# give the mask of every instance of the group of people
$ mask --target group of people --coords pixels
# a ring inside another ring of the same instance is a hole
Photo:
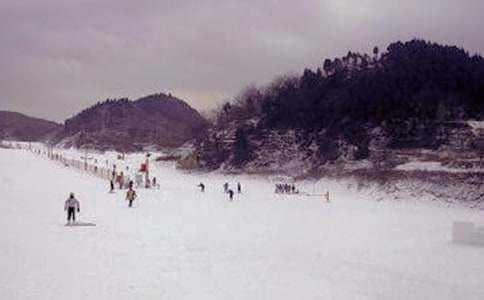
[[[131,180],[129,180],[126,185],[123,184],[119,186],[119,188],[120,190],[125,188],[129,189],[133,189],[134,185],[134,182]],[[111,179],[110,182],[110,193],[113,193],[115,189],[115,185],[114,180]]]
[[[135,182],[128,177],[125,177],[123,172],[120,172],[120,174],[116,174],[113,170],[111,181],[110,179],[110,192],[113,193],[115,189],[115,183],[119,184],[119,189],[133,189]],[[159,188],[156,177],[154,177],[150,180],[146,178],[145,187],[148,188],[155,187]],[[136,186],[138,187],[142,186],[142,179],[139,179],[137,175],[136,182]]]
[[[298,194],[299,192],[298,188],[297,190],[295,184],[280,183],[275,185],[275,193],[279,193],[294,194]]]
[[[67,213],[67,223],[74,222],[76,221],[76,212],[79,213],[80,211],[80,203],[75,197],[74,193],[70,193],[68,198],[65,202],[64,209]],[[295,194],[299,193],[294,184],[287,184],[276,184],[276,193],[284,193]],[[136,191],[134,189],[134,185],[133,181],[129,181],[128,188],[125,199],[128,201],[128,207],[132,207],[134,201],[137,197]],[[223,191],[229,195],[229,200],[233,202],[234,192],[230,187],[228,182],[223,183]],[[242,194],[242,187],[239,181],[236,185],[237,193]],[[112,178],[110,181],[110,192],[114,192],[114,181]],[[323,196],[327,203],[330,201],[329,194],[328,190]],[[201,181],[198,187],[200,188],[201,192],[205,192],[205,185]],[[156,186],[156,179],[154,176],[153,181],[153,185]]]
[[[233,202],[234,192],[229,186],[229,183],[227,182],[226,181],[223,185],[223,191],[229,195],[229,200]],[[237,189],[237,193],[241,194],[242,192],[242,187],[240,182],[237,182],[237,186],[236,184]],[[199,187],[201,192],[205,192],[205,186],[201,181],[198,186]]]
[[[76,199],[74,193],[70,193],[68,198],[65,202],[64,207],[64,211],[68,212],[67,213],[67,223],[76,222],[76,212],[79,213],[80,211],[80,205],[79,200]],[[128,202],[128,207],[132,207],[134,201],[137,197],[137,192],[131,187],[133,186],[129,187],[125,198]]]
[[[67,213],[67,223],[76,222],[76,212],[79,213],[80,211],[80,205],[79,200],[76,199],[74,193],[70,192],[69,196],[64,205],[64,209]],[[133,187],[133,182],[130,180],[129,184],[125,199],[128,201],[128,207],[132,207],[134,201],[137,197],[137,194]],[[110,182],[110,192],[114,192],[114,183],[112,179]]]
[[[229,183],[227,182],[225,182],[223,186],[224,192],[225,194],[226,192],[229,196],[229,200],[233,202],[234,192],[229,186]],[[237,182],[237,193],[240,194],[242,193],[242,187],[240,183],[241,182]]]

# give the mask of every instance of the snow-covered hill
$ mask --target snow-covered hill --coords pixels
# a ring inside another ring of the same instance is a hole
[[[300,195],[279,195],[273,193],[274,183],[270,177],[185,173],[176,170],[173,163],[162,162],[152,166],[161,186],[160,190],[138,190],[139,198],[132,209],[128,209],[123,192],[109,194],[107,182],[26,151],[0,148],[0,188],[3,200],[0,215],[0,295],[6,299],[304,299],[482,299],[484,295],[484,253],[482,248],[455,245],[450,242],[452,222],[460,220],[484,224],[484,212],[436,202],[431,203],[412,198],[401,201],[377,201],[383,193],[369,189],[359,191],[347,181],[306,181],[298,184]],[[69,192],[75,192],[81,203],[81,221],[97,223],[95,227],[65,227],[63,203]],[[233,186],[237,182],[242,182],[243,194],[236,194],[234,203],[222,191],[222,184],[227,181]],[[143,155],[125,157],[124,162],[133,166],[143,161]],[[320,194],[330,190],[331,202],[326,203]],[[207,185],[206,193],[201,193],[196,186],[201,181]],[[91,153],[98,158],[103,155]]]
[[[31,117],[20,113],[8,111],[0,111],[0,140],[4,139],[7,140],[36,141],[43,141],[47,140],[49,136],[61,128],[60,124],[42,119]]]

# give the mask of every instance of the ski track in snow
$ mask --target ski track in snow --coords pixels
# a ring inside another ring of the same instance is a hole
[[[260,176],[227,176],[212,174],[184,174],[169,164],[158,164],[155,173],[161,186],[160,190],[138,190],[139,196],[132,209],[128,209],[123,192],[108,194],[108,183],[25,151],[0,149],[0,188],[3,200],[0,218],[0,299],[324,299],[484,299],[484,248],[455,245],[450,242],[452,222],[458,220],[484,223],[484,212],[417,201],[375,201],[374,196],[349,190],[341,182],[306,182],[299,185],[300,190],[317,194],[329,188],[333,202],[325,203],[321,197],[278,195],[273,193],[273,184]],[[72,190],[81,203],[80,221],[97,223],[95,227],[65,227],[64,200]],[[230,203],[221,186],[226,180],[233,185],[239,180],[245,192]],[[196,186],[201,180],[207,185],[206,193],[200,193]]]

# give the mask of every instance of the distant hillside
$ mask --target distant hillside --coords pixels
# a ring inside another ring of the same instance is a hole
[[[322,173],[324,168],[335,164],[346,168],[357,165],[379,167],[400,163],[418,158],[403,153],[431,153],[435,156],[453,161],[458,154],[469,160],[476,159],[484,153],[484,132],[472,125],[484,119],[484,59],[479,55],[470,56],[465,50],[452,46],[445,46],[420,40],[413,40],[405,43],[397,42],[390,45],[382,54],[376,46],[371,55],[352,52],[341,58],[324,60],[316,70],[307,69],[299,76],[284,76],[264,87],[250,87],[232,101],[225,104],[219,112],[213,125],[197,143],[197,154],[202,168],[265,172],[269,171],[306,172]]]
[[[46,139],[48,135],[61,127],[61,125],[54,122],[49,121],[37,118],[30,117],[20,113],[7,111],[0,111],[0,139],[7,139],[23,141],[41,141]]]
[[[84,110],[66,121],[63,129],[53,142],[62,146],[87,147],[103,150],[112,149],[124,151],[135,151],[147,146],[164,147],[176,147],[197,136],[199,132],[205,128],[207,124],[197,111],[192,108],[185,102],[170,95],[160,94],[155,94],[132,101],[127,99],[107,100]]]

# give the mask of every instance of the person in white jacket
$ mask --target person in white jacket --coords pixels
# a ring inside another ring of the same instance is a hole
[[[65,202],[64,210],[67,211],[67,222],[70,223],[71,219],[72,219],[74,223],[76,220],[76,211],[79,212],[80,212],[80,206],[79,201],[75,198],[74,193],[70,193],[69,197]]]

